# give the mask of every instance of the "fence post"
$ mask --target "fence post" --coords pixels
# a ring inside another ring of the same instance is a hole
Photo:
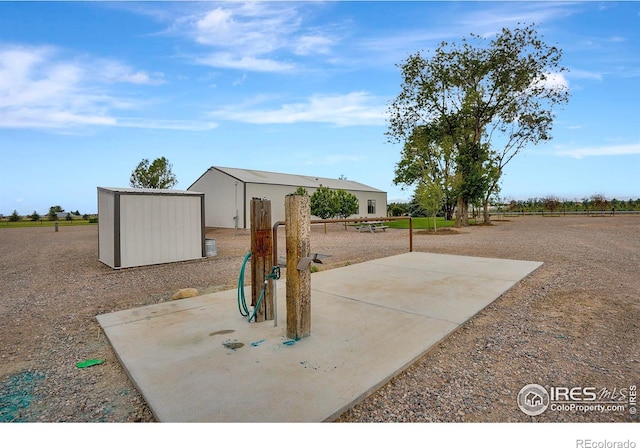
[[[286,251],[286,334],[288,338],[297,340],[310,335],[311,303],[311,290],[310,285],[311,275],[310,264],[300,263],[301,259],[310,257],[310,197],[306,195],[287,195],[285,199]]]
[[[265,277],[271,272],[272,248],[271,217],[271,212],[270,201],[265,199],[253,198],[250,204],[251,236],[251,304],[255,307],[264,286],[265,289],[264,296],[255,315],[255,322],[274,320],[273,282],[270,278],[265,286],[264,283]]]

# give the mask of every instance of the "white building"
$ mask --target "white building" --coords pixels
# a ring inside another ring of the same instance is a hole
[[[99,261],[113,268],[121,268],[189,260],[203,258],[206,254],[204,215],[204,194],[186,191],[131,188],[108,188],[98,187],[99,237]]]
[[[335,190],[342,189],[355,195],[359,203],[359,212],[354,217],[370,218],[386,216],[387,192],[350,180],[278,173],[245,169],[218,167],[210,168],[188,188],[188,191],[204,192],[205,210],[205,226],[210,227],[233,228],[250,228],[250,202],[252,198],[264,198],[271,201],[272,223],[284,220],[284,197],[295,192],[298,187],[304,187],[311,196],[320,185]]]

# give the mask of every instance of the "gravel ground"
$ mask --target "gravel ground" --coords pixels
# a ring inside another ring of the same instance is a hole
[[[540,261],[545,263],[398,376],[340,417],[339,422],[562,422],[635,422],[628,405],[624,411],[601,412],[550,411],[532,418],[519,411],[515,400],[520,388],[533,382],[548,387],[595,387],[599,394],[605,387],[615,400],[640,383],[640,274],[640,216],[606,217],[520,217],[436,235],[414,232],[414,251]],[[100,314],[166,301],[178,288],[195,287],[202,293],[234,288],[242,259],[250,247],[248,231],[209,229],[206,236],[217,239],[218,257],[202,260],[119,270],[113,270],[97,261],[97,226],[46,228],[0,229],[0,422],[154,422],[154,417],[124,371],[94,317]],[[334,223],[325,232],[322,225],[312,227],[312,250],[330,255],[321,269],[328,269],[408,251],[408,231],[388,229],[385,233],[359,233]],[[106,363],[82,370],[75,363],[94,358],[104,359]],[[279,236],[279,251],[284,254],[284,229]]]

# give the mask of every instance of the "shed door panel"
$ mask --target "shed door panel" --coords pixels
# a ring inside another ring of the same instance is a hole
[[[162,263],[200,258],[202,254],[201,204],[200,197],[178,196],[127,195],[121,198],[121,237],[122,267]]]

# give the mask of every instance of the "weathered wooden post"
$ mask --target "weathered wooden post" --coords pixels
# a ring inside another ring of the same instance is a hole
[[[252,198],[250,205],[251,239],[251,305],[255,307],[258,301],[264,285],[265,277],[271,272],[272,248],[271,215],[271,208],[270,201],[266,199]],[[273,280],[269,279],[265,289],[264,296],[255,314],[255,322],[259,322],[274,319],[273,289]]]
[[[311,319],[311,292],[310,283],[311,277],[310,262],[310,197],[306,195],[287,195],[285,199],[286,251],[286,336],[291,339],[297,340],[310,335]]]

